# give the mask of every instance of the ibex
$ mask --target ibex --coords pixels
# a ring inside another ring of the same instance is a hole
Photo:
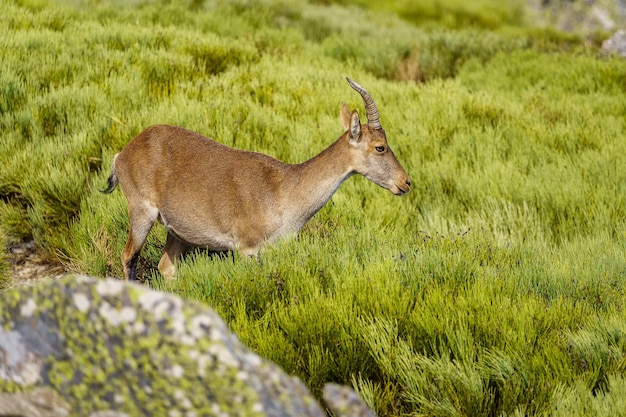
[[[121,255],[126,279],[135,280],[137,259],[150,230],[158,218],[168,230],[164,253],[157,267],[166,279],[174,277],[176,259],[190,247],[204,247],[214,251],[240,250],[243,255],[255,256],[264,245],[284,236],[297,233],[313,215],[318,212],[347,178],[357,173],[398,196],[409,192],[411,181],[388,145],[385,132],[381,125],[377,108],[370,94],[359,84],[347,78],[348,84],[363,97],[368,123],[362,125],[357,110],[350,112],[346,103],[342,105],[340,114],[344,132],[339,139],[312,159],[299,164],[288,164],[263,154],[230,148],[189,130],[168,125],[154,125],[141,132],[119,153],[114,156],[112,172],[108,179],[108,187],[103,193],[111,193],[119,183],[127,201],[130,220],[129,238]]]

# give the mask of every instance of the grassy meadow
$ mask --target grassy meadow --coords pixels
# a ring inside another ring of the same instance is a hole
[[[626,416],[626,61],[599,53],[601,33],[579,34],[534,27],[523,2],[446,0],[417,2],[386,1],[206,0],[121,1],[93,0],[0,0],[0,238],[6,247],[28,237],[72,270],[97,276],[123,276],[120,257],[129,227],[123,193],[103,194],[113,155],[146,126],[157,123],[178,124],[239,148],[258,151],[295,164],[316,155],[343,133],[338,113],[343,100],[364,114],[362,99],[345,82],[346,75],[362,84],[374,96],[391,146],[413,180],[412,192],[399,198],[360,177],[350,178],[297,236],[267,248],[258,261],[193,251],[179,264],[179,279],[165,283],[156,270],[166,236],[162,226],[155,227],[140,257],[139,274],[147,285],[206,303],[220,313],[244,343],[299,377],[317,394],[329,380],[352,386],[380,416]],[[0,254],[0,284],[8,283],[7,253]]]

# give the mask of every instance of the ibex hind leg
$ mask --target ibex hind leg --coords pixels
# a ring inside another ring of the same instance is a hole
[[[176,271],[175,263],[180,256],[188,249],[188,245],[176,237],[172,232],[168,232],[163,255],[159,263],[158,268],[164,278],[169,280],[175,277],[174,276]]]
[[[129,204],[130,228],[128,240],[122,253],[122,263],[124,267],[126,280],[136,281],[136,267],[141,249],[145,243],[149,233],[158,216],[158,211],[155,207],[143,205],[135,206]]]

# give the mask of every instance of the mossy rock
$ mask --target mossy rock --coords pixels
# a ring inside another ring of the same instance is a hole
[[[0,300],[0,416],[96,416],[100,415],[157,416],[326,416],[325,412],[301,381],[285,373],[276,365],[260,357],[240,343],[217,314],[205,306],[168,294],[113,279],[100,279],[78,276],[56,281],[52,280],[33,287],[16,289],[3,293]],[[331,384],[323,391],[328,407],[338,415],[373,415],[351,390]]]

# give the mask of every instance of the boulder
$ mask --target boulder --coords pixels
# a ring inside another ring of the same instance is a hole
[[[147,288],[113,279],[100,279],[78,276],[13,290],[0,294],[0,416],[25,417],[87,416],[94,417],[153,416],[326,416],[326,412],[300,380],[287,374],[276,365],[260,357],[241,343],[216,313],[205,306]],[[337,415],[370,416],[374,415],[351,389],[330,383],[324,389],[325,404]]]
[[[529,16],[533,21],[541,25],[551,26],[563,31],[583,33],[589,33],[597,31],[613,32],[619,29],[625,29],[624,24],[626,17],[626,0],[527,0]]]
[[[616,54],[626,58],[626,30],[618,30],[613,36],[603,42],[602,46],[602,50],[609,54]]]

